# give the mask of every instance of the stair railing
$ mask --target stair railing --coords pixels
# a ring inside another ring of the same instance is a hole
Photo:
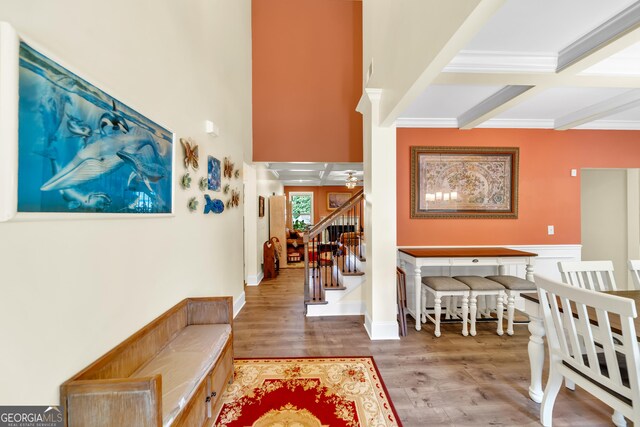
[[[325,289],[342,289],[338,281],[338,268],[344,274],[356,273],[356,257],[362,259],[362,245],[364,225],[364,193],[361,189],[342,205],[314,226],[303,235],[304,247],[305,293],[305,304],[326,304],[325,295]]]

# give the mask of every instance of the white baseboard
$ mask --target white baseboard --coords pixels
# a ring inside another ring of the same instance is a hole
[[[345,302],[336,302],[323,305],[307,305],[307,317],[331,316],[354,315],[360,315],[364,314],[364,301],[349,301]],[[330,292],[336,292],[335,290]]]
[[[246,279],[247,286],[258,286],[263,278],[264,278],[264,274],[265,273],[261,272],[259,274],[255,275],[248,275]]]
[[[367,313],[364,314],[365,320],[364,326],[371,340],[399,340],[399,327],[397,321],[383,322],[373,322]]]
[[[245,292],[243,291],[238,298],[236,298],[233,304],[233,313],[234,311],[233,317],[235,318],[244,306],[246,302],[245,297]]]

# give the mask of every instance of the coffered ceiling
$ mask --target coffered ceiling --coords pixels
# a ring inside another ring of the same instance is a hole
[[[279,163],[266,163],[265,168],[270,171],[273,178],[278,180],[285,186],[344,186],[350,173],[361,181],[363,177],[363,167],[362,163],[316,163],[302,162],[298,163],[288,162],[283,162]],[[357,185],[362,185],[360,181]]]
[[[572,129],[640,129],[640,1],[619,0],[507,0],[462,50],[454,57],[430,86],[426,88],[399,117],[396,122],[399,127],[453,127],[469,129],[474,127]]]

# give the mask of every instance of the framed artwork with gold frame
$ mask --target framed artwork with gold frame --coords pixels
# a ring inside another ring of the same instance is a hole
[[[411,150],[410,218],[518,218],[518,175],[519,147],[433,147],[413,146]]]
[[[327,195],[327,210],[334,210],[338,208],[352,197],[352,194],[348,192],[328,192]]]

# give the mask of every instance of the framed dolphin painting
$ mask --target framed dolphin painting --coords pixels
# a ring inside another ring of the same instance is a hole
[[[18,214],[77,214],[140,215],[169,214],[173,213],[173,180],[174,134],[166,128],[151,120],[52,60],[23,41],[18,42],[18,108],[17,189],[16,210]]]

